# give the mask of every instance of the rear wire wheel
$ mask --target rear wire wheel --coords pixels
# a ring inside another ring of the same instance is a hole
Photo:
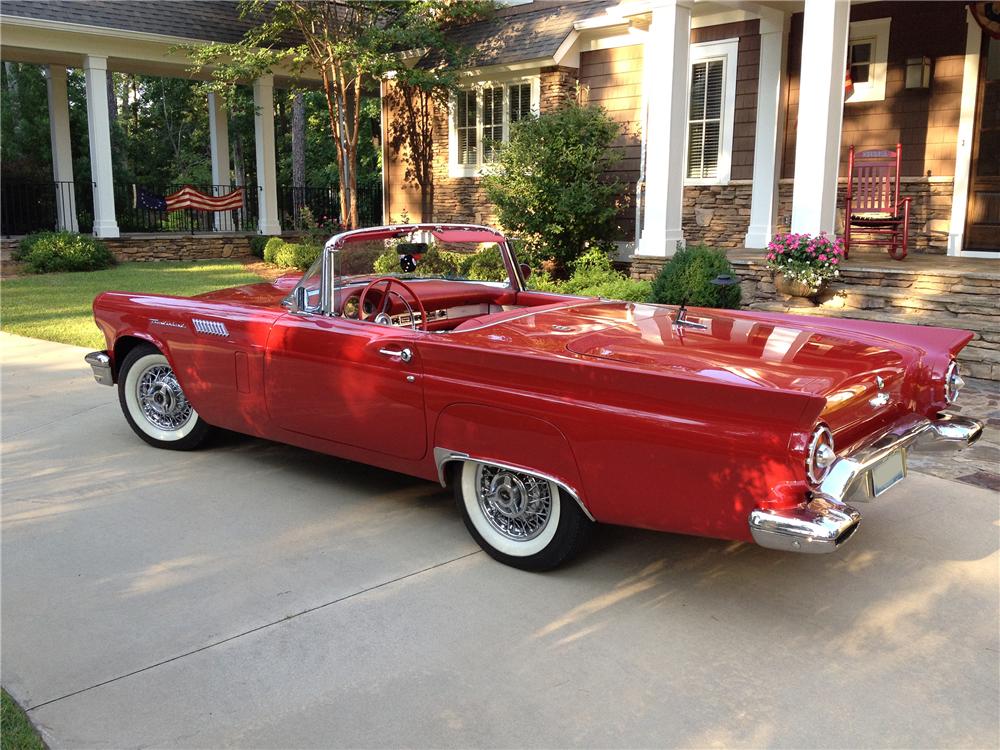
[[[524,570],[541,571],[556,567],[575,555],[586,543],[593,525],[574,500],[553,481],[529,473],[491,464],[468,461],[457,467],[453,474],[456,501],[468,531],[485,551],[496,560]]]

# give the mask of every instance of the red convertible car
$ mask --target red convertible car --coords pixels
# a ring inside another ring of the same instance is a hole
[[[245,433],[451,485],[467,528],[484,550],[504,563],[531,570],[551,569],[580,549],[595,521],[746,542],[784,551],[831,552],[855,534],[861,518],[853,503],[873,500],[904,479],[910,449],[961,449],[980,438],[981,423],[945,412],[963,385],[954,357],[972,335],[958,330],[739,311],[687,308],[566,296],[530,290],[509,241],[493,228],[459,225],[406,225],[357,230],[334,236],[308,273],[186,298],[122,292],[103,292],[93,304],[108,349],[86,356],[98,383],[117,386],[124,416],[138,436],[155,447],[187,450],[199,445],[213,426]]]

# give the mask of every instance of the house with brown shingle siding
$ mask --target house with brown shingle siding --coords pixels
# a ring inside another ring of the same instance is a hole
[[[457,40],[478,50],[459,94],[435,112],[435,193],[427,220],[491,222],[494,213],[479,184],[493,154],[482,145],[491,133],[506,141],[523,90],[529,91],[532,114],[548,112],[568,96],[603,107],[622,127],[622,159],[611,176],[622,184],[621,242],[624,255],[667,257],[682,243],[725,247],[763,247],[775,231],[842,232],[848,149],[902,147],[903,194],[911,197],[910,251],[1000,258],[1000,174],[999,41],[989,37],[962,2],[838,2],[819,0],[774,4],[623,0],[575,3],[533,2],[505,8],[493,18],[454,31]],[[421,218],[419,191],[406,177],[402,156],[387,143],[384,154],[385,217]]]

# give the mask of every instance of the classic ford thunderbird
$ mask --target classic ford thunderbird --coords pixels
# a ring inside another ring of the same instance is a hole
[[[488,554],[505,563],[533,571],[555,567],[581,548],[595,522],[750,542],[774,549],[806,553],[833,552],[854,534],[862,517],[853,504],[876,499],[906,478],[907,453],[916,449],[961,449],[980,438],[980,422],[945,412],[963,385],[954,357],[972,336],[959,330],[740,311],[678,307],[566,296],[530,290],[508,239],[486,226],[426,225],[384,226],[342,233],[330,239],[309,272],[187,298],[120,292],[103,292],[94,302],[94,315],[108,348],[86,356],[99,384],[116,385],[124,417],[138,436],[155,447],[185,450],[197,447],[213,427],[245,433],[451,485],[468,530]]]

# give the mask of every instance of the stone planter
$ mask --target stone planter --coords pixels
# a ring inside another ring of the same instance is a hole
[[[787,278],[782,273],[778,272],[774,274],[774,282],[776,290],[780,293],[789,296],[807,299],[812,299],[822,294],[827,285],[825,281],[817,287],[810,286],[800,281]]]

